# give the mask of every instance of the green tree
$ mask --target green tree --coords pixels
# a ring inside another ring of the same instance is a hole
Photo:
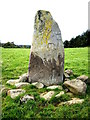
[[[73,38],[69,41],[66,40],[64,43],[64,47],[66,48],[71,47],[71,48],[76,47],[84,47],[88,46],[88,31],[84,32],[83,34],[79,35],[74,38]]]
[[[69,47],[69,41],[67,39],[64,43],[64,47],[67,48]]]

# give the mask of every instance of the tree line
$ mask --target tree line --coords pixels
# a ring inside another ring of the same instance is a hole
[[[0,43],[0,47],[1,46],[5,48],[31,48],[31,45],[15,45],[14,42],[8,42],[6,43]]]
[[[88,31],[84,32],[83,34],[79,35],[74,38],[73,37],[70,41],[66,40],[64,42],[64,47],[67,48],[71,48],[80,47],[84,47],[88,46]]]

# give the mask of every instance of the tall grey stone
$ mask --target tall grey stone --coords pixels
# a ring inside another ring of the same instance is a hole
[[[47,86],[55,84],[59,84],[63,82],[64,66],[64,48],[61,36],[61,32],[58,25],[54,20],[51,15],[50,12],[42,10],[38,10],[35,16],[34,29],[34,31],[32,45],[30,54],[29,69],[29,81],[33,82],[37,82],[37,81],[42,83]]]

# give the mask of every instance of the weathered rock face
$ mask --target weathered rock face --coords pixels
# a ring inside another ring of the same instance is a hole
[[[64,82],[64,84],[72,93],[77,94],[85,94],[87,86],[83,81],[75,79],[71,80],[69,80]]]
[[[45,87],[44,86],[43,84],[38,82],[35,82],[31,84],[37,87],[35,88],[39,88],[38,89]]]
[[[24,91],[26,90],[18,89],[11,89],[13,90],[8,90],[7,94],[10,95],[12,99],[13,99],[19,95],[26,92]]]
[[[34,100],[34,97],[29,95],[24,95],[24,96],[20,98],[20,103],[27,103],[27,101],[32,100]]]
[[[57,98],[63,95],[64,93],[64,91],[61,91],[60,93],[55,96]]]
[[[80,75],[82,76],[77,77],[77,79],[89,84],[90,84],[90,78],[89,80],[88,76],[84,75]]]
[[[73,75],[73,71],[69,69],[67,70],[65,70],[65,74],[66,74],[70,75],[68,76]]]
[[[62,86],[58,85],[53,85],[46,88],[49,89],[56,89],[57,88],[62,90],[63,89]]]
[[[16,85],[15,84],[20,82],[20,80],[19,79],[15,80],[11,79],[13,80],[9,80],[5,83],[12,85]]]
[[[30,84],[26,82],[19,82],[21,83],[17,83],[15,84],[16,88],[20,88],[24,86],[25,86]]]
[[[43,93],[39,96],[42,98],[44,98],[44,99],[49,101],[55,93],[54,91],[50,91],[48,92]]]
[[[28,80],[28,73],[26,73],[20,76],[19,77],[20,82],[27,82]]]
[[[50,13],[51,12],[40,10],[36,13],[34,27],[34,31],[33,40],[32,44],[30,56],[29,69],[29,78],[31,82],[35,82],[37,81],[42,83],[47,86],[52,85],[58,84],[62,82],[63,82],[64,66],[64,49],[62,40],[61,35],[61,33],[57,23],[54,21]]]
[[[61,105],[66,105],[64,104],[68,105],[77,104],[82,104],[84,101],[84,99],[74,98],[72,98],[72,100],[64,102],[62,102],[58,105],[60,106]]]

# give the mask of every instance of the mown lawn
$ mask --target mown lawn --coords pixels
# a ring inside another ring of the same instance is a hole
[[[19,96],[13,100],[12,98],[11,100],[10,96],[7,96],[5,92],[3,93],[2,94],[2,118],[5,119],[5,118],[10,119],[10,118],[17,119],[25,119],[33,117],[36,118],[59,118],[78,118],[76,119],[83,118],[88,118],[88,113],[90,93],[90,87],[88,84],[86,94],[82,96],[77,96],[75,97],[84,98],[85,100],[83,104],[77,104],[70,106],[65,105],[63,106],[58,106],[58,101],[60,102],[62,101],[66,101],[70,99],[71,98],[67,95],[66,94],[62,96],[62,97],[58,99],[60,100],[55,100],[53,97],[49,102],[44,100],[39,97],[39,94],[45,91],[47,91],[46,88],[38,89],[32,86],[33,85],[28,85],[27,87],[23,87],[24,90],[25,88],[27,94],[29,94],[34,95],[35,99],[34,101],[28,101],[28,102],[24,104],[20,104],[20,97],[24,95],[24,94]],[[12,79],[16,79],[22,74],[27,72],[28,71],[28,67],[29,59],[30,49],[6,49],[2,48],[2,62],[3,60],[2,67],[2,84],[4,84],[8,89],[16,87],[8,85],[6,83],[7,80]],[[69,49],[65,49],[65,64],[64,68],[67,69],[72,69],[74,73],[74,77],[76,77],[83,74],[88,76],[88,48],[67,48]],[[58,89],[54,90],[58,93],[59,91]]]

